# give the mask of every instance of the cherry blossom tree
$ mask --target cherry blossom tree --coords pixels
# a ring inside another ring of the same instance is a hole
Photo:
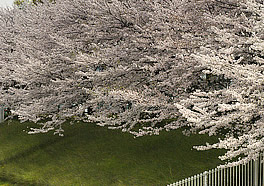
[[[15,5],[20,8],[24,8],[22,7],[26,4],[29,4],[36,5],[40,3],[44,3],[43,2],[42,0],[15,0],[14,2],[14,6]],[[54,3],[55,1],[54,0],[50,0],[49,2]]]
[[[205,146],[198,146],[197,149],[202,150],[215,148],[228,149],[227,153],[219,158],[223,160],[231,160],[226,166],[247,162],[252,159],[256,159],[264,149],[264,72],[264,8],[263,1],[246,1],[240,4],[241,8],[231,19],[221,14],[211,17],[212,21],[217,22],[219,26],[210,28],[215,35],[215,42],[219,42],[221,46],[217,48],[209,45],[201,48],[201,51],[191,54],[206,68],[203,72],[205,76],[212,74],[217,75],[223,75],[227,79],[231,79],[233,83],[224,89],[211,91],[197,90],[190,95],[188,99],[185,99],[176,104],[182,114],[189,122],[192,131],[197,131],[201,134],[207,133],[213,135],[221,133],[225,135],[225,139],[220,139],[218,143],[214,144],[208,144]],[[236,162],[231,161],[239,157]]]
[[[94,122],[98,125],[131,133],[136,137],[153,134],[158,135],[161,130],[171,130],[186,126],[190,132],[208,133],[209,135],[222,134],[226,137],[215,144],[196,148],[200,150],[214,148],[225,148],[229,150],[221,159],[230,159],[245,154],[244,161],[256,156],[263,148],[263,1],[251,0],[240,1],[228,0],[115,0],[108,1],[100,0],[56,0],[56,4],[44,1],[36,6],[27,4],[22,8],[0,9],[0,68],[1,96],[0,101],[10,108],[12,114],[8,117],[17,116],[21,122],[32,121],[42,127],[32,128],[29,134],[53,130],[63,136],[63,123],[67,120],[80,120],[88,122]]]

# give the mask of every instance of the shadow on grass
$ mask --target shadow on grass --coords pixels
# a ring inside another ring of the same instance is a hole
[[[13,161],[15,161],[19,159],[27,156],[43,148],[45,148],[56,143],[57,143],[57,142],[62,140],[62,138],[57,138],[49,140],[44,143],[39,144],[28,149],[24,151],[20,152],[15,155],[0,161],[0,166],[1,166],[5,164],[9,163]]]
[[[25,125],[1,126],[1,130],[4,134],[0,136],[0,149],[4,147],[1,164],[6,166],[0,171],[0,180],[8,182],[12,185],[93,185],[121,186],[122,185],[165,185],[208,169],[214,168],[220,161],[216,159],[220,151],[200,152],[191,150],[192,146],[202,144],[206,141],[212,142],[212,138],[204,135],[192,135],[189,137],[182,135],[181,130],[177,130],[168,132],[163,131],[159,136],[146,136],[134,139],[132,135],[118,130],[110,130],[105,127],[100,127],[90,123],[77,123],[72,126],[65,123],[65,137],[54,136],[52,131],[47,134],[41,134],[29,135],[21,132],[25,127]]]
[[[2,182],[8,185],[17,186],[15,185],[20,186],[31,186],[42,185],[46,185],[48,184],[38,182],[23,180],[15,178],[17,177],[13,174],[7,173],[6,171],[2,171],[0,174],[0,184],[3,185],[1,182]]]
[[[29,186],[38,185],[48,185],[47,183],[35,182],[32,179],[31,181],[23,180],[20,178],[18,179],[15,174],[10,173],[6,173],[8,172],[4,170],[1,171],[1,167],[2,168],[7,164],[29,156],[34,153],[40,150],[56,144],[57,143],[63,140],[63,138],[61,137],[56,136],[51,139],[49,139],[43,142],[33,146],[23,151],[19,152],[14,155],[9,157],[2,160],[0,160],[0,185],[3,185],[3,183],[9,185]],[[77,134],[73,134],[72,136],[68,136],[68,137],[72,137]]]

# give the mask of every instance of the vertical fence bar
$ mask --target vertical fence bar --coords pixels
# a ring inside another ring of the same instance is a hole
[[[241,164],[240,167],[240,174],[239,172],[240,178],[240,186],[244,185],[243,184],[243,164]]]
[[[221,168],[219,168],[218,171],[218,186],[222,185],[221,184]]]
[[[215,186],[216,186],[217,182],[217,169],[215,167]]]
[[[212,171],[212,185],[214,185],[214,168]]]
[[[215,186],[217,185],[217,168],[215,168],[215,174],[214,172],[215,180]]]
[[[233,165],[233,172],[232,170],[233,176],[233,186],[235,186],[235,177],[234,173],[235,171],[235,167]]]
[[[262,182],[262,163],[261,165],[262,160],[262,156],[260,153],[259,160],[259,185],[263,185]]]
[[[1,124],[4,120],[4,107],[2,106],[0,106],[0,122]]]
[[[237,172],[238,174],[238,168],[236,164],[236,186],[239,186],[237,185],[238,183],[238,177]]]
[[[244,181],[244,185],[246,186],[246,182],[247,180],[246,181],[247,175],[246,173],[247,169],[247,164],[244,164],[244,179],[245,177]]]
[[[209,170],[208,173],[208,185],[211,185],[211,170]]]
[[[259,155],[258,164],[258,184],[261,185],[261,158]]]
[[[246,180],[247,176],[247,164],[244,164],[244,185],[242,186],[246,185],[245,186],[247,185],[247,178]]]
[[[231,186],[231,178],[232,180],[231,173],[231,167],[228,168],[229,172],[228,170],[228,175],[229,179],[227,184]]]
[[[208,181],[207,183],[208,179],[207,181],[208,172],[206,170],[204,173],[204,186],[208,186]]]
[[[226,170],[226,185],[229,186],[230,185],[229,182],[229,173],[228,175],[229,171],[229,167],[227,167]]]
[[[244,164],[241,164],[241,186],[244,186],[244,175],[243,177],[244,173]]]
[[[179,186],[182,186],[182,181],[179,181]]]
[[[254,162],[254,185],[257,186],[258,186],[258,160],[257,158]]]
[[[224,183],[223,185],[226,186],[226,168],[225,167],[223,171],[224,177],[223,178],[225,179],[223,179]]]
[[[230,186],[231,186],[231,182],[233,185],[232,180],[232,167],[230,167],[229,171],[230,169]]]
[[[201,172],[200,177],[200,186],[203,186],[203,174]]]
[[[220,186],[220,169],[218,167],[218,186]]]
[[[172,186],[242,186],[240,185],[247,186],[264,186],[264,152],[262,152],[256,160],[251,159],[248,163],[240,164],[232,167],[220,168],[216,168],[187,178],[183,179],[182,180],[172,184],[169,185]],[[0,107],[0,109],[2,108],[4,107]]]
[[[243,182],[243,165],[241,165],[243,164],[239,165],[239,168],[240,172],[239,170],[240,180],[239,178],[240,182],[240,186],[242,186]]]
[[[238,186],[241,186],[240,181],[241,181],[240,178],[240,165],[238,165]]]
[[[249,161],[252,163],[250,163],[251,165],[250,172],[251,170],[250,175],[250,185],[252,185],[253,181],[253,160]]]
[[[246,177],[244,176],[245,174],[245,164],[242,165],[242,171],[243,169],[242,174],[242,176],[243,180],[242,185],[245,186],[245,181]]]
[[[264,151],[262,154],[262,185],[264,185]]]
[[[246,180],[247,176],[246,172],[247,170],[247,164],[245,164],[244,170],[245,170],[244,174],[245,180],[244,184],[246,185],[244,186],[247,186],[247,178]]]
[[[250,184],[249,178],[250,172],[249,174],[250,170],[250,167],[249,169],[250,165],[250,160],[247,164],[247,172],[248,170],[247,175],[247,185],[249,186]]]
[[[241,186],[244,186],[244,175],[243,177],[244,173],[244,164],[241,164],[241,174],[240,172],[241,178]]]
[[[263,181],[262,185],[264,185],[264,151],[262,154],[262,183]]]
[[[224,177],[225,168],[222,168],[221,171],[221,178],[222,182],[221,180],[221,186],[224,186],[225,176]]]

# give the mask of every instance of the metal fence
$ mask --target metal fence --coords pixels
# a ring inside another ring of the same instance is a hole
[[[169,185],[167,186],[264,186],[264,153],[261,153],[259,157],[256,161],[252,160],[246,164],[241,164],[236,166],[225,168],[216,168],[190,177]]]
[[[4,107],[2,106],[0,106],[0,123],[4,121]]]

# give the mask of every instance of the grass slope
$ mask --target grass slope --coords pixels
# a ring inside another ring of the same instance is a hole
[[[224,151],[214,150],[199,152],[191,149],[193,145],[200,145],[206,142],[215,142],[217,138],[204,135],[192,135],[188,137],[181,134],[181,130],[177,130],[168,132],[163,132],[158,136],[145,136],[134,140],[133,135],[116,130],[110,130],[104,127],[100,127],[90,123],[77,123],[72,126],[65,124],[65,137],[54,136],[53,133],[29,135],[22,130],[35,124],[30,123],[25,123],[21,124],[17,121],[13,121],[9,126],[7,122],[0,124],[0,185],[88,185],[97,186],[101,185],[114,186],[131,185],[135,186],[140,185],[165,185],[186,177],[196,174],[215,167],[221,163],[217,158]]]

